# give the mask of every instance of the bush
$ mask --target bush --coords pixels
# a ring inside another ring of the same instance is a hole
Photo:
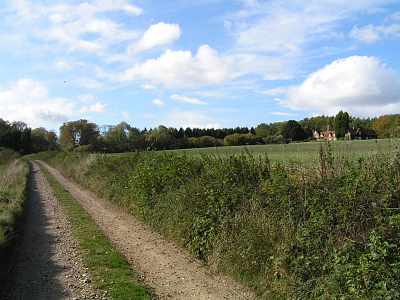
[[[281,144],[285,143],[285,141],[282,135],[277,135],[275,136],[270,136],[263,138],[263,142],[266,144]]]
[[[224,138],[224,145],[227,146],[252,145],[261,144],[263,144],[263,141],[261,137],[258,137],[250,133],[244,134],[234,133],[236,134],[229,135]]]
[[[222,146],[223,144],[217,139],[213,137],[209,136],[203,136],[201,137],[193,137],[188,139],[189,148],[198,148],[213,147]]]

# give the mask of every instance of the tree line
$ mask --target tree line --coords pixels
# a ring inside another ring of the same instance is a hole
[[[0,146],[10,148],[24,154],[61,148],[66,150],[108,152],[122,152],[140,150],[157,150],[227,146],[265,144],[272,144],[305,141],[313,140],[314,131],[321,132],[328,130],[334,130],[338,139],[349,137],[358,139],[373,138],[391,138],[400,137],[400,115],[385,115],[378,118],[360,118],[351,116],[346,112],[341,111],[335,116],[318,116],[304,119],[299,121],[291,120],[286,122],[262,123],[255,127],[217,128],[176,128],[161,126],[150,129],[140,129],[132,126],[126,122],[122,122],[116,125],[100,126],[87,120],[79,120],[64,123],[60,128],[59,138],[54,131],[49,131],[44,128],[31,129],[24,122],[15,122],[11,123],[0,119]]]
[[[56,133],[52,131],[49,131],[44,128],[37,128],[32,130],[28,125],[22,122],[10,122],[0,119],[0,147],[12,149],[23,154],[25,154],[43,151],[56,149],[58,146],[58,139]]]

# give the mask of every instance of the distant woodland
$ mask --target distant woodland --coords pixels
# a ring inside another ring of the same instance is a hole
[[[314,133],[329,130],[335,131],[337,139],[349,139],[396,138],[400,137],[400,114],[381,116],[377,118],[358,118],[341,111],[335,116],[320,116],[308,118],[299,121],[291,120],[286,122],[262,123],[255,127],[217,128],[169,128],[161,125],[156,128],[148,129],[139,129],[125,122],[114,125],[100,126],[87,120],[79,120],[64,123],[60,128],[58,136],[55,132],[42,128],[31,129],[27,124],[21,122],[10,122],[0,119],[0,146],[12,149],[24,154],[57,149],[80,151],[89,151],[110,153],[143,150],[158,150],[241,145],[271,144],[309,141],[313,140]]]

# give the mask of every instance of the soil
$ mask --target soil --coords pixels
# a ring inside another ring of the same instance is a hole
[[[107,201],[100,199],[90,192],[84,189],[64,176],[57,170],[44,163],[40,162],[80,203],[88,212],[114,245],[127,259],[135,270],[139,271],[145,283],[153,288],[157,296],[162,299],[255,299],[255,295],[249,290],[227,277],[214,273],[202,263],[194,259],[186,252],[154,231],[131,215]]]
[[[23,235],[17,243],[14,258],[8,279],[0,290],[0,299],[36,300],[51,299],[107,299],[106,295],[92,286],[90,275],[81,258],[77,242],[72,236],[71,227],[63,211],[53,194],[49,185],[37,164],[33,164],[30,180],[29,195],[26,205],[26,214],[25,221],[22,225],[24,229]]]

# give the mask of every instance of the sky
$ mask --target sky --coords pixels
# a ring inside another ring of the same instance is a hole
[[[0,118],[11,121],[22,120],[32,127],[44,127],[57,130],[64,122],[84,118],[103,126],[125,121],[139,128],[148,128],[160,125],[179,127],[226,127],[247,126],[325,114],[332,115],[343,109],[356,116],[367,117],[400,112],[400,0],[195,0],[88,0],[84,1],[32,0],[0,0]]]

